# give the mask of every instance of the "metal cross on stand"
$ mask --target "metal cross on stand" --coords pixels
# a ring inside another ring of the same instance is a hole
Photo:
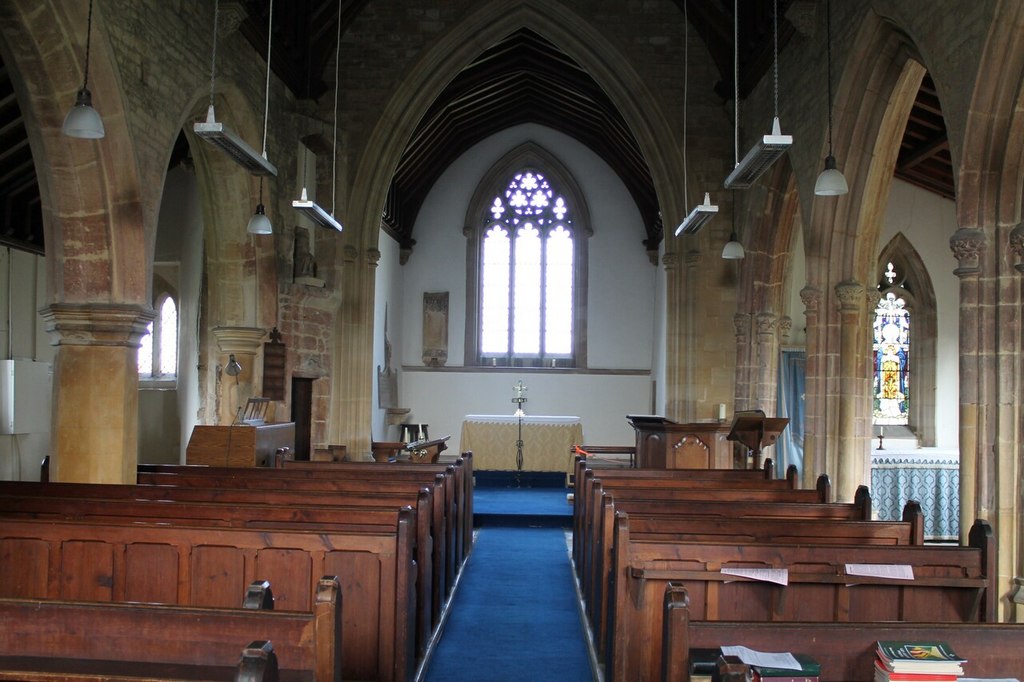
[[[522,408],[527,400],[523,395],[526,390],[521,379],[514,387],[517,396],[511,400],[516,404],[517,408],[514,414],[518,419],[518,435],[516,443],[517,452],[516,459],[517,468],[516,473],[516,487],[521,487],[521,473],[523,466],[523,450],[522,427],[522,421],[525,414]]]

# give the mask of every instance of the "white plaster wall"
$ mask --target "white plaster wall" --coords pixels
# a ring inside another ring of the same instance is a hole
[[[931,277],[937,303],[936,430],[936,448],[958,450],[958,431],[959,371],[958,367],[959,283],[953,272],[956,264],[949,247],[948,239],[957,230],[954,202],[895,179],[889,199],[880,244],[886,244],[901,231],[919,253]]]
[[[399,250],[397,242],[381,230],[378,245],[381,255],[375,275],[374,339],[373,344],[374,377],[372,392],[372,419],[371,432],[373,441],[392,441],[398,439],[398,428],[387,423],[386,411],[379,407],[379,389],[377,377],[377,371],[385,366],[385,314],[387,318],[387,336],[392,343],[403,338],[402,331],[402,309],[403,299],[400,295],[403,269],[399,264]],[[393,344],[391,362],[393,368],[399,369],[399,393],[401,396],[402,372],[398,367],[399,357]]]
[[[625,419],[626,414],[652,412],[652,380],[659,301],[658,271],[646,254],[641,218],[626,188],[599,157],[571,138],[541,126],[524,124],[484,140],[453,163],[443,174],[423,204],[414,232],[417,243],[406,266],[397,266],[397,248],[391,238],[381,237],[382,256],[377,275],[375,355],[382,346],[383,305],[388,304],[394,364],[400,361],[399,388],[402,406],[412,409],[406,421],[429,424],[431,437],[450,435],[449,450],[457,451],[462,421],[465,414],[513,414],[513,387],[520,378],[527,387],[527,415],[580,415],[587,442],[602,444],[633,444],[634,434]],[[561,370],[463,370],[465,349],[466,241],[463,231],[469,202],[482,175],[506,153],[529,140],[543,146],[561,160],[577,181],[588,205],[594,235],[589,240],[588,299],[588,372],[568,372]],[[424,292],[449,292],[449,341],[447,366],[439,370],[424,368],[422,360],[422,305]],[[379,409],[373,424],[374,439],[394,439],[398,430],[383,428],[383,413]]]

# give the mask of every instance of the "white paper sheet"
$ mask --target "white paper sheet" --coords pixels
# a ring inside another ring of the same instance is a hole
[[[788,569],[737,568],[722,568],[721,573],[725,575],[731,575],[753,579],[783,585],[788,585]]]
[[[802,670],[802,666],[791,653],[787,652],[778,653],[762,652],[742,646],[721,646],[722,655],[738,656],[744,664],[762,667],[781,668],[797,670]]]
[[[906,580],[914,580],[912,565],[870,564],[845,564],[845,570],[847,575],[854,575]]]

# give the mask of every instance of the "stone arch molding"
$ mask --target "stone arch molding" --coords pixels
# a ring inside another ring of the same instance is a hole
[[[103,5],[94,8],[88,83],[107,130],[105,138],[95,141],[64,138],[61,128],[66,109],[71,106],[82,81],[87,3],[70,3],[53,0],[11,0],[0,5],[0,25],[5,61],[15,67],[10,68],[37,170],[47,248],[48,297],[51,302],[65,304],[128,304],[148,308],[150,284],[146,266],[146,228],[155,222],[155,212],[145,210],[136,155],[121,93],[120,76],[104,25]]]
[[[360,232],[358,237],[365,245],[376,245],[380,223],[379,219],[391,177],[419,119],[452,77],[481,52],[507,35],[522,28],[533,30],[560,47],[598,82],[621,112],[637,139],[643,155],[647,159],[663,211],[668,215],[685,216],[681,185],[676,180],[683,177],[681,161],[672,151],[678,148],[673,130],[665,118],[658,102],[645,86],[643,77],[598,29],[560,3],[543,0],[491,0],[477,9],[438,41],[407,74],[380,117],[380,122],[372,132],[356,170],[351,197],[362,197],[362,201],[354,205],[350,221]]]
[[[937,334],[937,303],[931,277],[922,258],[911,243],[901,231],[895,235],[881,251],[878,259],[876,282],[881,282],[889,262],[893,262],[902,275],[901,283],[880,287],[879,294],[884,296],[891,291],[905,300],[911,315],[910,392],[910,404],[909,425],[923,447],[935,446],[936,432],[935,412],[936,408]]]

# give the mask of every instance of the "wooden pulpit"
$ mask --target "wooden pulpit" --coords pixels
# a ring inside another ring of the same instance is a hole
[[[720,468],[727,469],[733,468],[732,445],[726,439],[730,425],[717,422],[678,423],[664,417],[651,415],[630,415],[626,417],[634,428],[636,437],[636,467],[652,469]]]

